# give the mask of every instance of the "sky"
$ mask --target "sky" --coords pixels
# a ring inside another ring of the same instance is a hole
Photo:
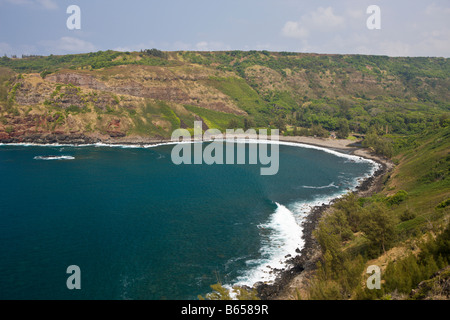
[[[39,55],[81,53],[103,50],[137,51],[152,48],[169,51],[186,50],[216,51],[221,50],[262,50],[338,54],[367,54],[397,56],[421,56],[450,57],[450,0],[427,1],[423,0],[329,0],[163,0],[126,0],[0,0],[0,55]],[[66,23],[72,14],[66,11],[71,4],[80,7],[80,29],[69,30]],[[380,29],[369,29],[366,24],[374,12],[366,13],[369,5],[377,5],[380,10]]]

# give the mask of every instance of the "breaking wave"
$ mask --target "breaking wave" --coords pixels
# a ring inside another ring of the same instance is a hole
[[[324,186],[302,186],[302,188],[311,189],[320,189],[335,188],[339,188],[339,186],[336,186],[333,182],[328,185]]]
[[[295,254],[296,250],[301,250],[304,244],[302,237],[302,229],[300,225],[297,221],[294,213],[286,207],[276,202],[277,207],[274,212],[270,217],[267,223],[258,226],[262,235],[262,245],[260,249],[261,258],[247,261],[246,264],[250,269],[237,279],[237,285],[245,285],[252,286],[257,282],[261,281],[268,282],[275,280],[276,274],[275,269],[280,270],[285,268],[287,256]]]
[[[76,158],[72,156],[35,156],[34,159],[37,160],[73,160]]]

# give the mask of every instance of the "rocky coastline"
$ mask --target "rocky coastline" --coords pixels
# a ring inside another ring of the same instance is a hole
[[[18,135],[9,135],[5,137],[0,136],[0,143],[5,144],[17,144],[21,143],[26,144],[47,145],[50,144],[73,145],[84,145],[100,143],[113,145],[146,144],[152,144],[170,142],[169,139],[154,137],[156,138],[127,137],[122,134],[115,135],[111,133],[107,135],[97,134],[71,133],[34,133],[36,134]]]
[[[278,273],[276,280],[270,284],[266,284],[261,282],[254,285],[259,297],[263,300],[286,300],[297,299],[298,287],[305,279],[309,278],[316,268],[316,264],[320,258],[320,247],[313,235],[313,231],[316,229],[321,218],[330,209],[337,199],[336,199],[327,204],[323,204],[319,206],[313,207],[303,223],[302,222],[304,246],[301,250],[297,250],[297,256],[293,257],[287,257],[286,262],[290,267],[284,270],[273,270]],[[365,197],[380,191],[383,185],[383,177],[393,168],[393,164],[387,159],[371,153],[368,150],[356,148],[349,153],[371,159],[379,164],[378,169],[369,177],[363,180],[355,189],[353,193],[360,197]],[[349,151],[345,148],[340,151]]]

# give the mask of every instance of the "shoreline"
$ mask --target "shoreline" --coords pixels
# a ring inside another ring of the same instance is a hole
[[[328,204],[323,204],[312,208],[308,215],[302,223],[304,245],[297,255],[286,260],[286,263],[292,266],[288,269],[278,271],[278,275],[275,281],[271,284],[257,283],[253,286],[262,300],[295,300],[307,280],[312,276],[320,257],[320,247],[313,236],[313,232],[317,227],[322,216],[326,214],[340,197],[331,200]],[[304,144],[309,144],[342,152],[343,151],[349,152],[350,155],[354,155],[375,161],[379,166],[377,170],[370,176],[360,182],[354,191],[348,192],[354,194],[358,197],[364,197],[369,196],[381,190],[383,184],[382,180],[385,175],[392,170],[393,164],[390,160],[384,157],[376,155],[365,148],[351,147],[352,142],[344,143],[347,141],[342,141],[334,145],[331,139],[322,139],[306,137],[289,137],[297,143]]]
[[[279,270],[273,270],[277,275],[273,283],[267,284],[260,282],[253,284],[262,300],[289,300],[296,297],[296,289],[301,282],[310,275],[314,269],[320,253],[320,249],[312,234],[321,218],[340,196],[325,204],[313,207],[301,225],[303,232],[304,247],[296,251],[297,255],[293,256],[286,256],[286,265],[291,267]],[[370,195],[380,190],[382,177],[392,169],[393,165],[388,159],[375,155],[368,150],[355,145],[358,141],[324,138],[296,136],[279,136],[279,142],[301,145],[306,145],[334,151],[342,154],[356,156],[371,160],[378,163],[379,167],[372,175],[361,181],[352,193],[360,197]],[[48,146],[88,146],[92,145],[103,146],[130,146],[143,147],[171,143],[175,143],[171,140],[163,138],[154,138],[132,137],[114,138],[96,135],[91,137],[80,134],[76,135],[64,135],[59,137],[54,135],[40,136],[30,136],[14,141],[0,141],[1,145],[25,145]]]
[[[133,145],[140,146],[174,142],[170,138],[156,137],[129,136],[125,137],[112,137],[108,135],[96,134],[90,134],[86,135],[81,133],[65,134],[49,134],[33,134],[24,136],[5,139],[0,139],[0,144],[9,145],[24,144],[47,145],[73,145],[78,146],[99,144],[112,145]],[[351,150],[357,148],[350,145],[357,141],[338,139],[322,138],[302,136],[278,136],[279,142],[285,142],[310,145],[329,149],[333,149],[342,151]],[[237,134],[232,136],[240,140],[248,137],[244,135]],[[253,140],[258,140],[258,135],[249,137]],[[195,141],[192,137],[191,141]],[[272,139],[264,139],[270,141]]]

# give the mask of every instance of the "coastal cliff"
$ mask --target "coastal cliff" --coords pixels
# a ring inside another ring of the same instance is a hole
[[[163,52],[151,51],[126,53],[110,51],[77,55],[62,56],[11,58],[0,58],[0,142],[64,142],[71,141],[88,143],[126,137],[133,139],[144,138],[167,139],[176,128],[192,129],[194,120],[202,120],[207,127],[224,130],[230,128],[269,127],[281,129],[282,134],[325,137],[332,136],[346,137],[350,132],[360,135],[367,134],[370,127],[376,125],[381,134],[417,132],[446,112],[449,98],[448,58],[398,58],[352,55],[325,55],[258,51],[200,52]]]

